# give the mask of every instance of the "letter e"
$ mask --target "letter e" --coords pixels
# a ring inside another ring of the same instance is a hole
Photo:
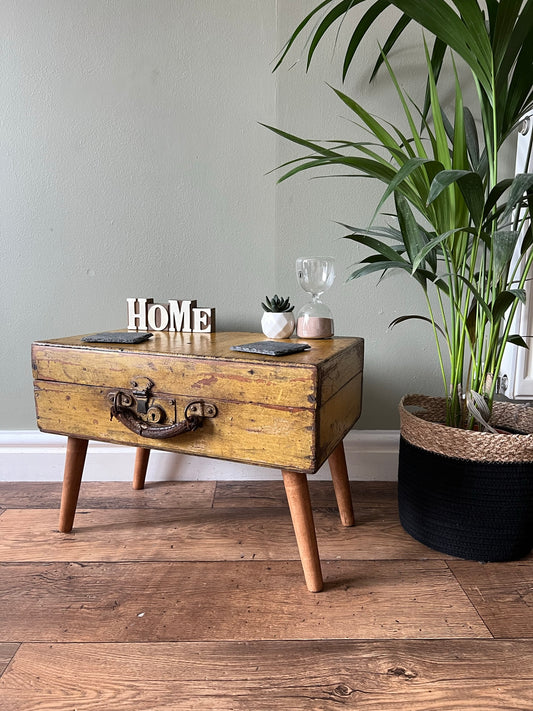
[[[194,321],[193,332],[212,332],[214,324],[214,309],[210,308],[192,308]]]

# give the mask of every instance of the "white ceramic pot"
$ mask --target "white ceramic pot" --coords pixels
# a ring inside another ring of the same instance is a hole
[[[281,339],[290,338],[295,329],[295,320],[292,312],[283,312],[279,313],[271,312],[265,312],[262,317],[261,322],[262,331],[267,338]]]

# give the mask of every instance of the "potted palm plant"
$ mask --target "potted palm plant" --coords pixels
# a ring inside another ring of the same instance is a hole
[[[427,322],[433,331],[444,391],[442,399],[408,395],[400,404],[401,424],[399,499],[401,523],[414,537],[432,547],[454,555],[481,560],[504,560],[524,556],[533,546],[533,419],[530,408],[495,401],[497,379],[506,346],[527,347],[523,337],[512,332],[513,317],[520,303],[524,303],[533,257],[533,236],[529,219],[533,198],[533,173],[502,177],[498,160],[504,143],[533,105],[533,0],[392,0],[324,0],[300,23],[286,45],[280,63],[310,21],[319,18],[309,42],[308,65],[327,30],[340,18],[346,20],[355,5],[370,6],[357,22],[345,53],[344,77],[363,37],[384,10],[395,6],[401,13],[377,60],[374,74],[383,64],[403,110],[405,126],[397,127],[368,113],[357,101],[336,88],[335,94],[371,137],[365,141],[346,140],[310,141],[270,126],[277,134],[307,149],[303,156],[285,167],[280,182],[302,171],[333,165],[382,182],[385,187],[370,227],[344,225],[347,238],[369,249],[350,278],[399,270],[409,273],[421,288],[428,310],[422,315],[405,315],[393,323],[415,318]],[[410,22],[415,22],[435,37],[430,49],[424,39],[422,59],[428,77],[424,106],[413,106],[396,77],[387,55]],[[464,106],[462,85],[455,66],[465,61],[477,92],[478,104],[474,109]],[[442,103],[438,88],[444,65],[449,67],[455,88],[452,105]],[[386,199],[394,199],[394,220],[377,221]]]

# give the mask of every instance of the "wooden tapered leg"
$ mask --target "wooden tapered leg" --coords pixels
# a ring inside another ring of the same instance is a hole
[[[86,455],[88,440],[72,437],[68,437],[63,483],[59,522],[59,531],[67,533],[72,530]]]
[[[323,587],[323,581],[312,511],[306,474],[282,470],[284,484],[302,565],[307,588],[311,592],[320,592]]]
[[[353,507],[344,449],[342,440],[337,446],[328,459],[337,503],[342,525],[347,526],[353,526],[355,522]]]
[[[133,490],[142,490],[144,487],[146,475],[150,452],[150,449],[140,447],[136,447],[136,455],[133,480]]]

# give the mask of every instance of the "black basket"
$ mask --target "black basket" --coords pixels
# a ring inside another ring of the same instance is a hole
[[[473,461],[451,457],[423,449],[410,443],[402,435],[400,443],[398,495],[401,525],[413,538],[435,550],[465,559],[488,562],[516,560],[528,554],[533,547],[533,462],[489,462]]]

